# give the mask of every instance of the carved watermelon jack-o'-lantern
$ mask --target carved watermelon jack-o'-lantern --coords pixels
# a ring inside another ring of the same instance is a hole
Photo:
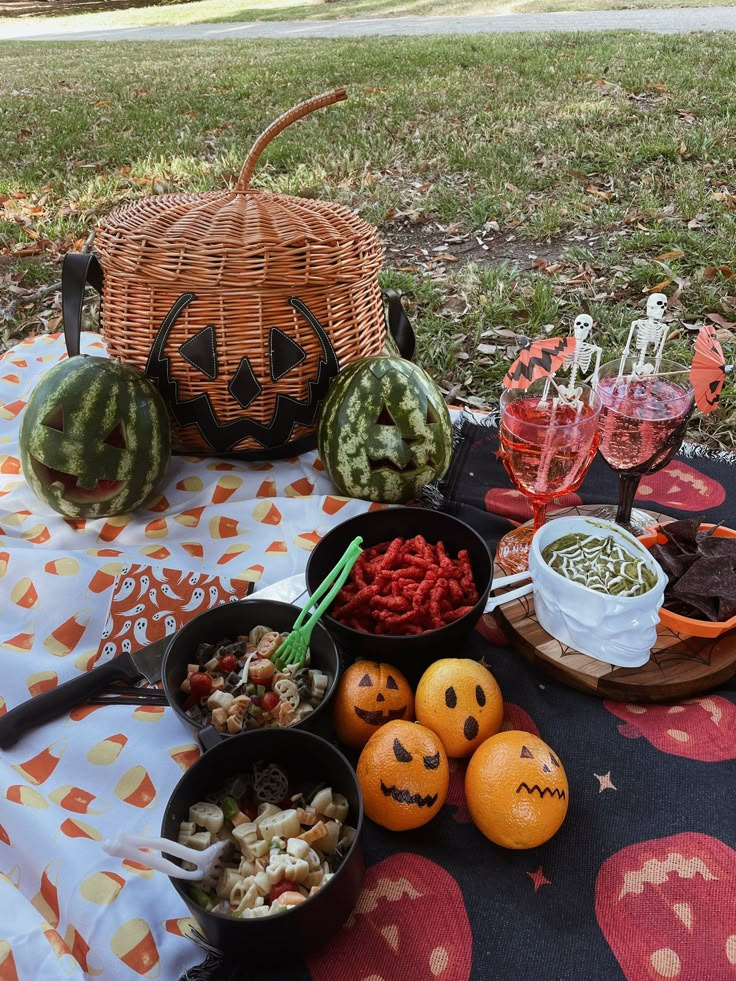
[[[408,682],[402,673],[391,665],[367,661],[359,661],[347,668],[341,679],[335,699],[333,716],[336,733],[340,741],[354,749],[361,749],[379,727],[391,721],[401,719],[412,720],[414,712],[414,696]]]
[[[316,446],[316,420],[329,384],[343,367],[362,356],[381,354],[387,347],[387,320],[377,277],[383,259],[377,230],[344,206],[256,190],[249,185],[259,156],[271,139],[301,116],[347,97],[342,89],[309,100],[279,117],[255,142],[234,188],[199,194],[172,194],[143,198],[110,212],[96,231],[95,256],[68,255],[61,275],[68,353],[77,354],[83,291],[87,281],[102,292],[101,324],[110,354],[139,368],[156,384],[170,410],[174,449],[262,459],[294,455]],[[389,301],[388,320],[406,354],[414,337],[397,297]]]
[[[391,357],[364,358],[347,367],[331,386],[321,413],[318,430],[318,448],[327,472],[340,492],[349,496],[390,503],[405,503],[415,499],[425,485],[441,477],[449,467],[452,451],[452,431],[448,409],[437,386],[421,368],[401,358]]]
[[[141,373],[129,366],[106,358],[79,356],[65,360],[46,373],[31,394],[24,412],[19,438],[22,467],[26,480],[38,497],[58,512],[70,517],[99,517],[131,512],[155,493],[165,474],[170,457],[170,428],[166,408],[160,395]]]

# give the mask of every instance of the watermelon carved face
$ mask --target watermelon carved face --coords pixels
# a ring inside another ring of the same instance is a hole
[[[348,366],[332,385],[325,400],[318,430],[318,443],[321,456],[329,475],[342,494],[391,503],[412,501],[425,485],[442,476],[449,465],[452,449],[452,435],[449,413],[437,386],[421,368],[401,358],[379,357],[362,359]]]
[[[31,394],[20,429],[20,450],[24,477],[38,497],[58,512],[70,517],[108,516],[133,511],[154,493],[164,475],[170,456],[170,430],[167,412],[160,396],[144,376],[131,367],[105,358],[80,356],[61,361],[44,376]]]

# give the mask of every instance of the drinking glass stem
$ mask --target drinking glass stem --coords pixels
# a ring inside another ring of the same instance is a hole
[[[547,502],[541,502],[532,501],[533,515],[533,531],[535,532],[544,525],[546,518]]]
[[[619,499],[618,508],[615,521],[622,525],[626,526],[630,524],[633,505],[636,494],[641,478],[641,474],[621,473],[619,476]]]

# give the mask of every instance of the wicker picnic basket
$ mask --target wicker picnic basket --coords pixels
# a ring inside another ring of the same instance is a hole
[[[139,367],[158,387],[169,405],[175,449],[263,459],[292,455],[314,446],[316,417],[330,381],[342,367],[360,357],[379,354],[392,344],[377,275],[383,260],[377,230],[344,206],[251,189],[250,181],[262,151],[279,132],[308,113],[346,98],[345,90],[339,89],[305,101],[277,118],[254,143],[233,190],[148,196],[111,212],[96,231],[95,255],[71,254],[65,258],[62,283],[65,334],[70,355],[78,352],[84,287],[88,282],[102,292],[101,325],[110,355]],[[388,323],[404,355],[412,356],[413,334],[396,295],[388,303]]]

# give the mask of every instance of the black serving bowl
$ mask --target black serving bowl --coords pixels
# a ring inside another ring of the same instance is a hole
[[[429,664],[439,658],[460,655],[463,642],[482,614],[489,595],[492,580],[493,560],[489,548],[480,536],[466,523],[445,513],[420,508],[398,507],[366,512],[342,522],[324,536],[311,553],[306,568],[306,584],[311,595],[330,572],[355,536],[362,536],[364,548],[399,537],[406,539],[421,533],[431,545],[443,541],[450,556],[456,556],[459,550],[467,549],[479,598],[471,611],[451,624],[416,635],[400,636],[373,635],[344,625],[327,614],[321,619],[338,641],[348,660],[367,659],[389,662],[401,670],[414,684]]]
[[[213,745],[184,775],[174,789],[165,809],[161,831],[162,837],[177,840],[180,822],[188,820],[189,807],[213,794],[254,762],[262,761],[283,766],[296,790],[323,783],[344,795],[349,804],[348,822],[357,832],[344,859],[331,879],[318,893],[289,911],[252,919],[233,918],[206,910],[190,897],[186,882],[169,877],[172,885],[202,929],[209,941],[226,954],[239,956],[244,978],[250,975],[249,966],[253,963],[289,960],[319,947],[335,933],[350,914],[360,894],[364,872],[364,864],[360,840],[363,823],[362,797],[355,773],[346,759],[333,745],[312,733],[290,728],[258,730],[234,736],[227,740],[213,740]]]
[[[260,600],[256,597],[222,605],[201,613],[186,624],[172,637],[165,651],[162,669],[163,686],[169,703],[185,724],[201,729],[189,716],[183,707],[186,696],[179,688],[187,675],[187,664],[194,662],[197,648],[201,642],[216,643],[226,638],[232,638],[248,632],[257,625],[264,625],[280,632],[290,630],[301,611],[298,606],[274,600]],[[333,639],[321,623],[317,623],[311,636],[310,645],[311,666],[324,672],[330,679],[323,701],[304,719],[294,724],[293,728],[304,729],[327,736],[332,734],[330,703],[337,687],[340,663],[339,655]],[[228,739],[236,738],[227,733],[220,733],[221,738]],[[252,735],[255,730],[251,730],[244,735]]]

